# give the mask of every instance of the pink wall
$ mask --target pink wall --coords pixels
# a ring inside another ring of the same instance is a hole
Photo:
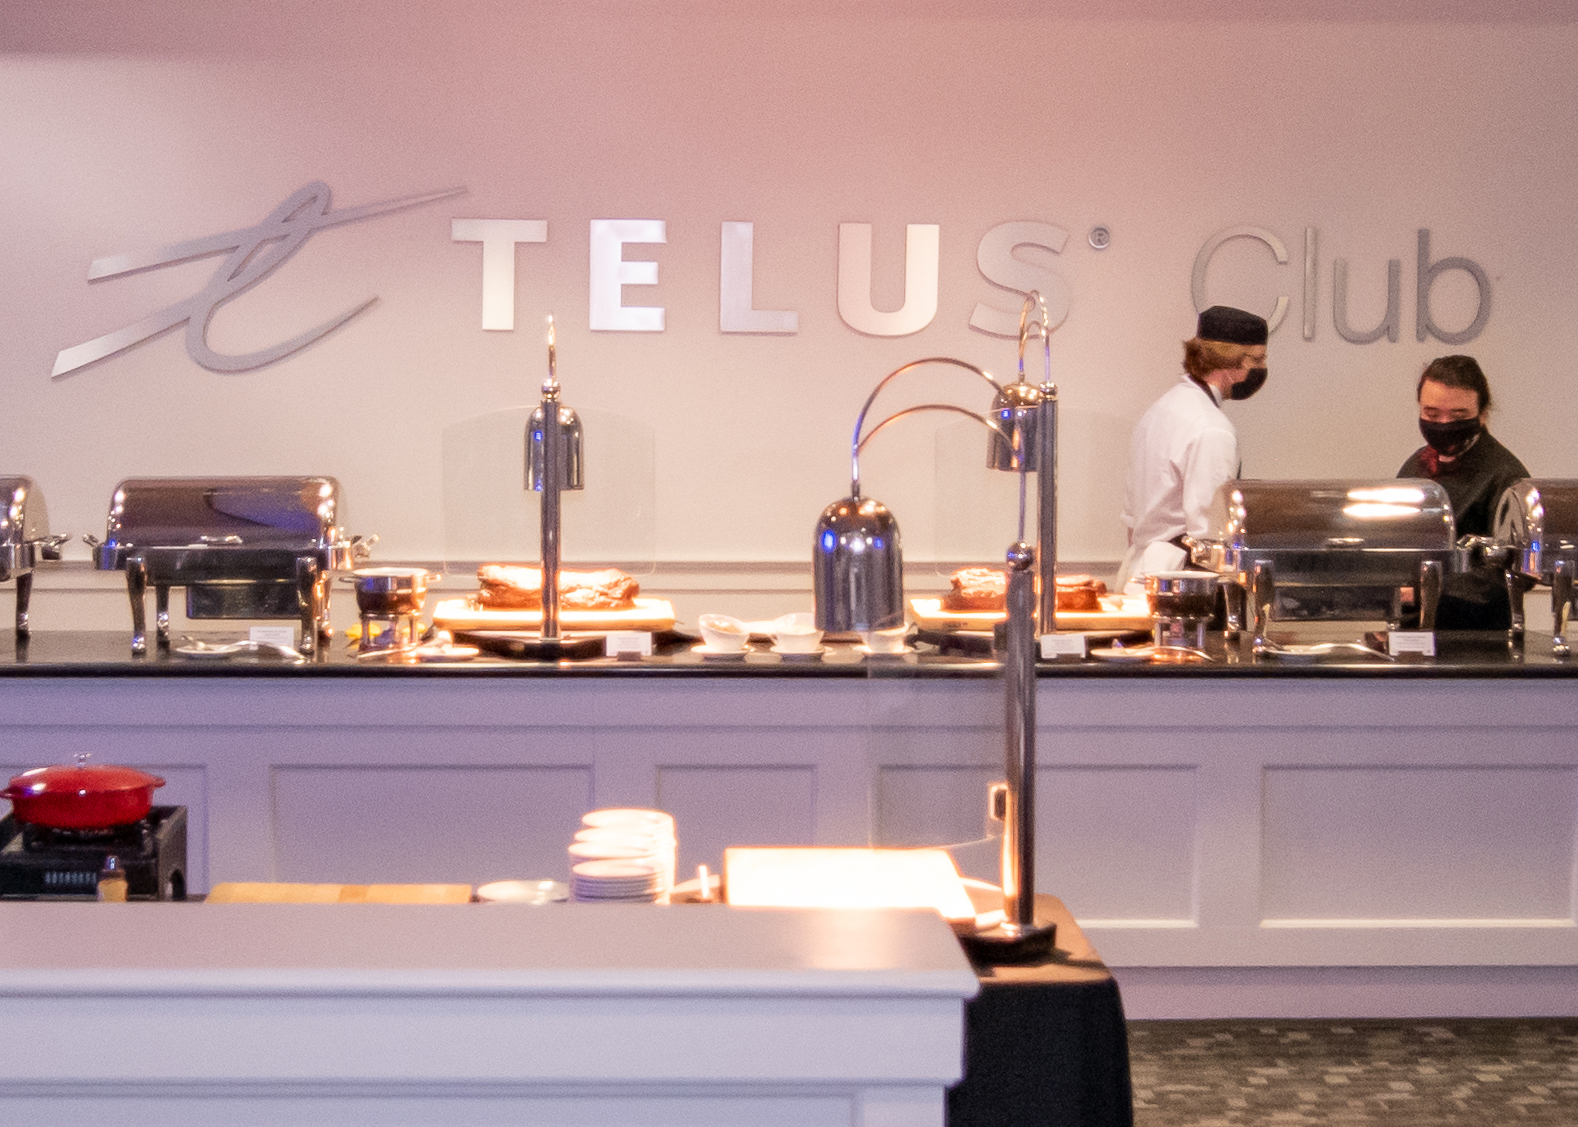
[[[1293,309],[1271,343],[1271,384],[1236,412],[1248,476],[1389,476],[1417,443],[1409,398],[1421,364],[1456,347],[1414,340],[1415,231],[1430,228],[1435,256],[1468,255],[1493,279],[1491,319],[1474,343],[1503,407],[1493,426],[1539,475],[1578,476],[1568,380],[1578,246],[1571,221],[1578,29],[1555,3],[1506,21],[1474,21],[1470,4],[1393,4],[1364,21],[1356,4],[1277,6],[1272,18],[1224,20],[1228,5],[1130,3],[1082,20],[1070,4],[991,4],[964,18],[940,4],[87,4],[11,3],[0,31],[0,370],[9,426],[0,468],[37,478],[60,530],[97,529],[116,480],[138,473],[331,472],[342,478],[356,530],[380,532],[384,559],[445,555],[444,431],[463,419],[528,402],[542,373],[541,313],[556,311],[566,400],[583,409],[634,415],[652,428],[656,539],[635,547],[667,560],[800,560],[815,514],[844,490],[848,434],[857,405],[882,373],[915,357],[948,353],[1008,374],[1013,344],[967,328],[977,301],[1013,304],[976,269],[976,245],[999,222],[1038,219],[1069,231],[1062,254],[1041,256],[1066,289],[1070,309],[1052,348],[1064,404],[1064,554],[1071,559],[1116,558],[1123,449],[1131,422],[1177,373],[1178,342],[1192,331],[1191,268],[1210,235],[1246,223],[1276,232],[1293,257],[1278,268],[1264,247],[1238,240],[1213,260],[1210,297],[1262,308],[1287,293]],[[319,233],[275,275],[215,314],[208,340],[223,352],[263,348],[376,295],[369,312],[314,346],[259,372],[220,376],[191,362],[180,329],[59,381],[49,379],[56,354],[194,293],[214,271],[215,258],[89,285],[91,260],[251,225],[310,180],[329,183],[339,208],[458,185],[463,197]],[[901,339],[862,336],[837,313],[838,223],[873,223],[876,306],[900,303],[904,224],[941,225],[940,309],[926,329]],[[625,251],[659,263],[659,285],[626,289],[626,304],[665,306],[664,333],[593,333],[588,327],[588,223],[597,218],[665,219],[668,243]],[[920,422],[872,450],[867,486],[900,513],[912,557],[955,549],[960,536],[938,523],[936,448]],[[449,238],[454,217],[545,219],[549,242],[518,248],[515,332],[481,330],[481,249]],[[718,328],[719,224],[754,221],[756,306],[799,312],[795,336],[723,335]],[[1356,346],[1337,337],[1331,313],[1332,259],[1350,261],[1350,320],[1360,328],[1380,320],[1387,259],[1402,260],[1401,340]],[[1315,339],[1300,334],[1304,230],[1319,232]],[[1434,289],[1436,320],[1458,328],[1473,316],[1472,290],[1457,273]],[[981,397],[946,377],[911,394]],[[1085,237],[1097,223],[1112,229],[1112,247],[1096,252]],[[514,473],[518,451],[496,451],[498,473]]]

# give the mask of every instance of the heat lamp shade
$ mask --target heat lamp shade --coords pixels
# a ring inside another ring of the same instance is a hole
[[[1018,382],[1001,387],[994,397],[991,418],[997,429],[988,433],[987,468],[1003,471],[1016,471],[1020,468],[1014,452],[1016,446],[1026,461],[1026,469],[1031,472],[1037,471],[1037,445],[1038,407],[1042,397],[1040,389],[1028,383]]]
[[[575,410],[561,405],[558,410],[559,432],[558,455],[560,488],[566,490],[582,490],[584,486],[583,430],[581,421]],[[540,404],[530,417],[526,430],[526,488],[530,491],[541,491],[543,487],[545,460],[543,433],[544,411]]]
[[[903,572],[898,523],[889,510],[877,500],[850,496],[827,506],[817,523],[813,551],[813,573],[817,628],[830,633],[865,632],[898,628],[904,624]]]

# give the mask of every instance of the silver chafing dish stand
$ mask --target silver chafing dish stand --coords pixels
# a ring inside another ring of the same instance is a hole
[[[15,620],[16,638],[20,641],[30,637],[29,608],[34,568],[40,560],[58,561],[61,557],[61,545],[69,538],[69,534],[51,536],[44,497],[30,477],[23,476],[0,476],[0,493],[4,499],[4,510],[0,514],[0,582],[16,579]]]
[[[122,480],[112,496],[104,542],[86,535],[99,570],[125,570],[133,620],[132,651],[146,653],[145,593],[149,584],[155,588],[158,646],[169,645],[169,588],[185,587],[187,617],[194,619],[296,619],[301,623],[301,652],[311,653],[332,635],[329,617],[331,573],[352,568],[377,538],[346,537],[339,524],[339,482],[328,476],[259,476],[255,477],[141,478]]]
[[[1571,654],[1568,630],[1574,599],[1574,574],[1578,569],[1578,479],[1524,479],[1505,489],[1497,508],[1492,542],[1465,537],[1465,547],[1505,566],[1511,611],[1510,644],[1522,643],[1525,628],[1524,594],[1534,584],[1546,584],[1551,590],[1553,618],[1553,653],[1563,658]]]
[[[1242,630],[1247,600],[1253,620],[1253,645],[1258,654],[1268,650],[1266,631],[1271,621],[1385,620],[1393,630],[1401,625],[1406,590],[1417,591],[1420,630],[1434,630],[1444,574],[1460,567],[1453,514],[1447,494],[1437,482],[1422,479],[1239,481],[1224,483],[1212,503],[1207,537],[1188,539],[1193,563],[1222,575],[1228,586],[1228,632]]]

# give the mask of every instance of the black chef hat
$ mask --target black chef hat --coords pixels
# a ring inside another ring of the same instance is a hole
[[[1197,332],[1198,339],[1244,345],[1265,345],[1268,339],[1268,325],[1265,319],[1257,315],[1232,307],[1218,305],[1208,308],[1199,314]]]

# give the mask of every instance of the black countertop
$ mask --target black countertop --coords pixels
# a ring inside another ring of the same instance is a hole
[[[601,658],[556,662],[526,661],[487,656],[466,662],[401,664],[383,660],[358,660],[353,646],[336,636],[321,655],[301,665],[270,657],[193,658],[155,649],[142,658],[131,654],[128,631],[39,632],[19,647],[10,631],[0,633],[0,677],[272,677],[289,678],[510,677],[931,678],[992,678],[999,665],[985,656],[945,653],[927,644],[904,656],[865,658],[850,645],[829,645],[825,655],[787,659],[758,644],[742,659],[705,659],[690,651],[690,639],[673,639],[660,655],[635,661]],[[1209,648],[1213,661],[1188,664],[1140,664],[1068,659],[1041,662],[1037,671],[1043,678],[1184,678],[1255,677],[1317,679],[1332,678],[1578,678],[1578,659],[1554,659],[1549,635],[1531,633],[1522,651],[1509,650],[1501,634],[1445,634],[1438,639],[1438,656],[1432,659],[1305,661],[1252,657],[1246,639],[1230,648],[1214,637]],[[213,644],[234,639],[239,633],[204,635]]]

